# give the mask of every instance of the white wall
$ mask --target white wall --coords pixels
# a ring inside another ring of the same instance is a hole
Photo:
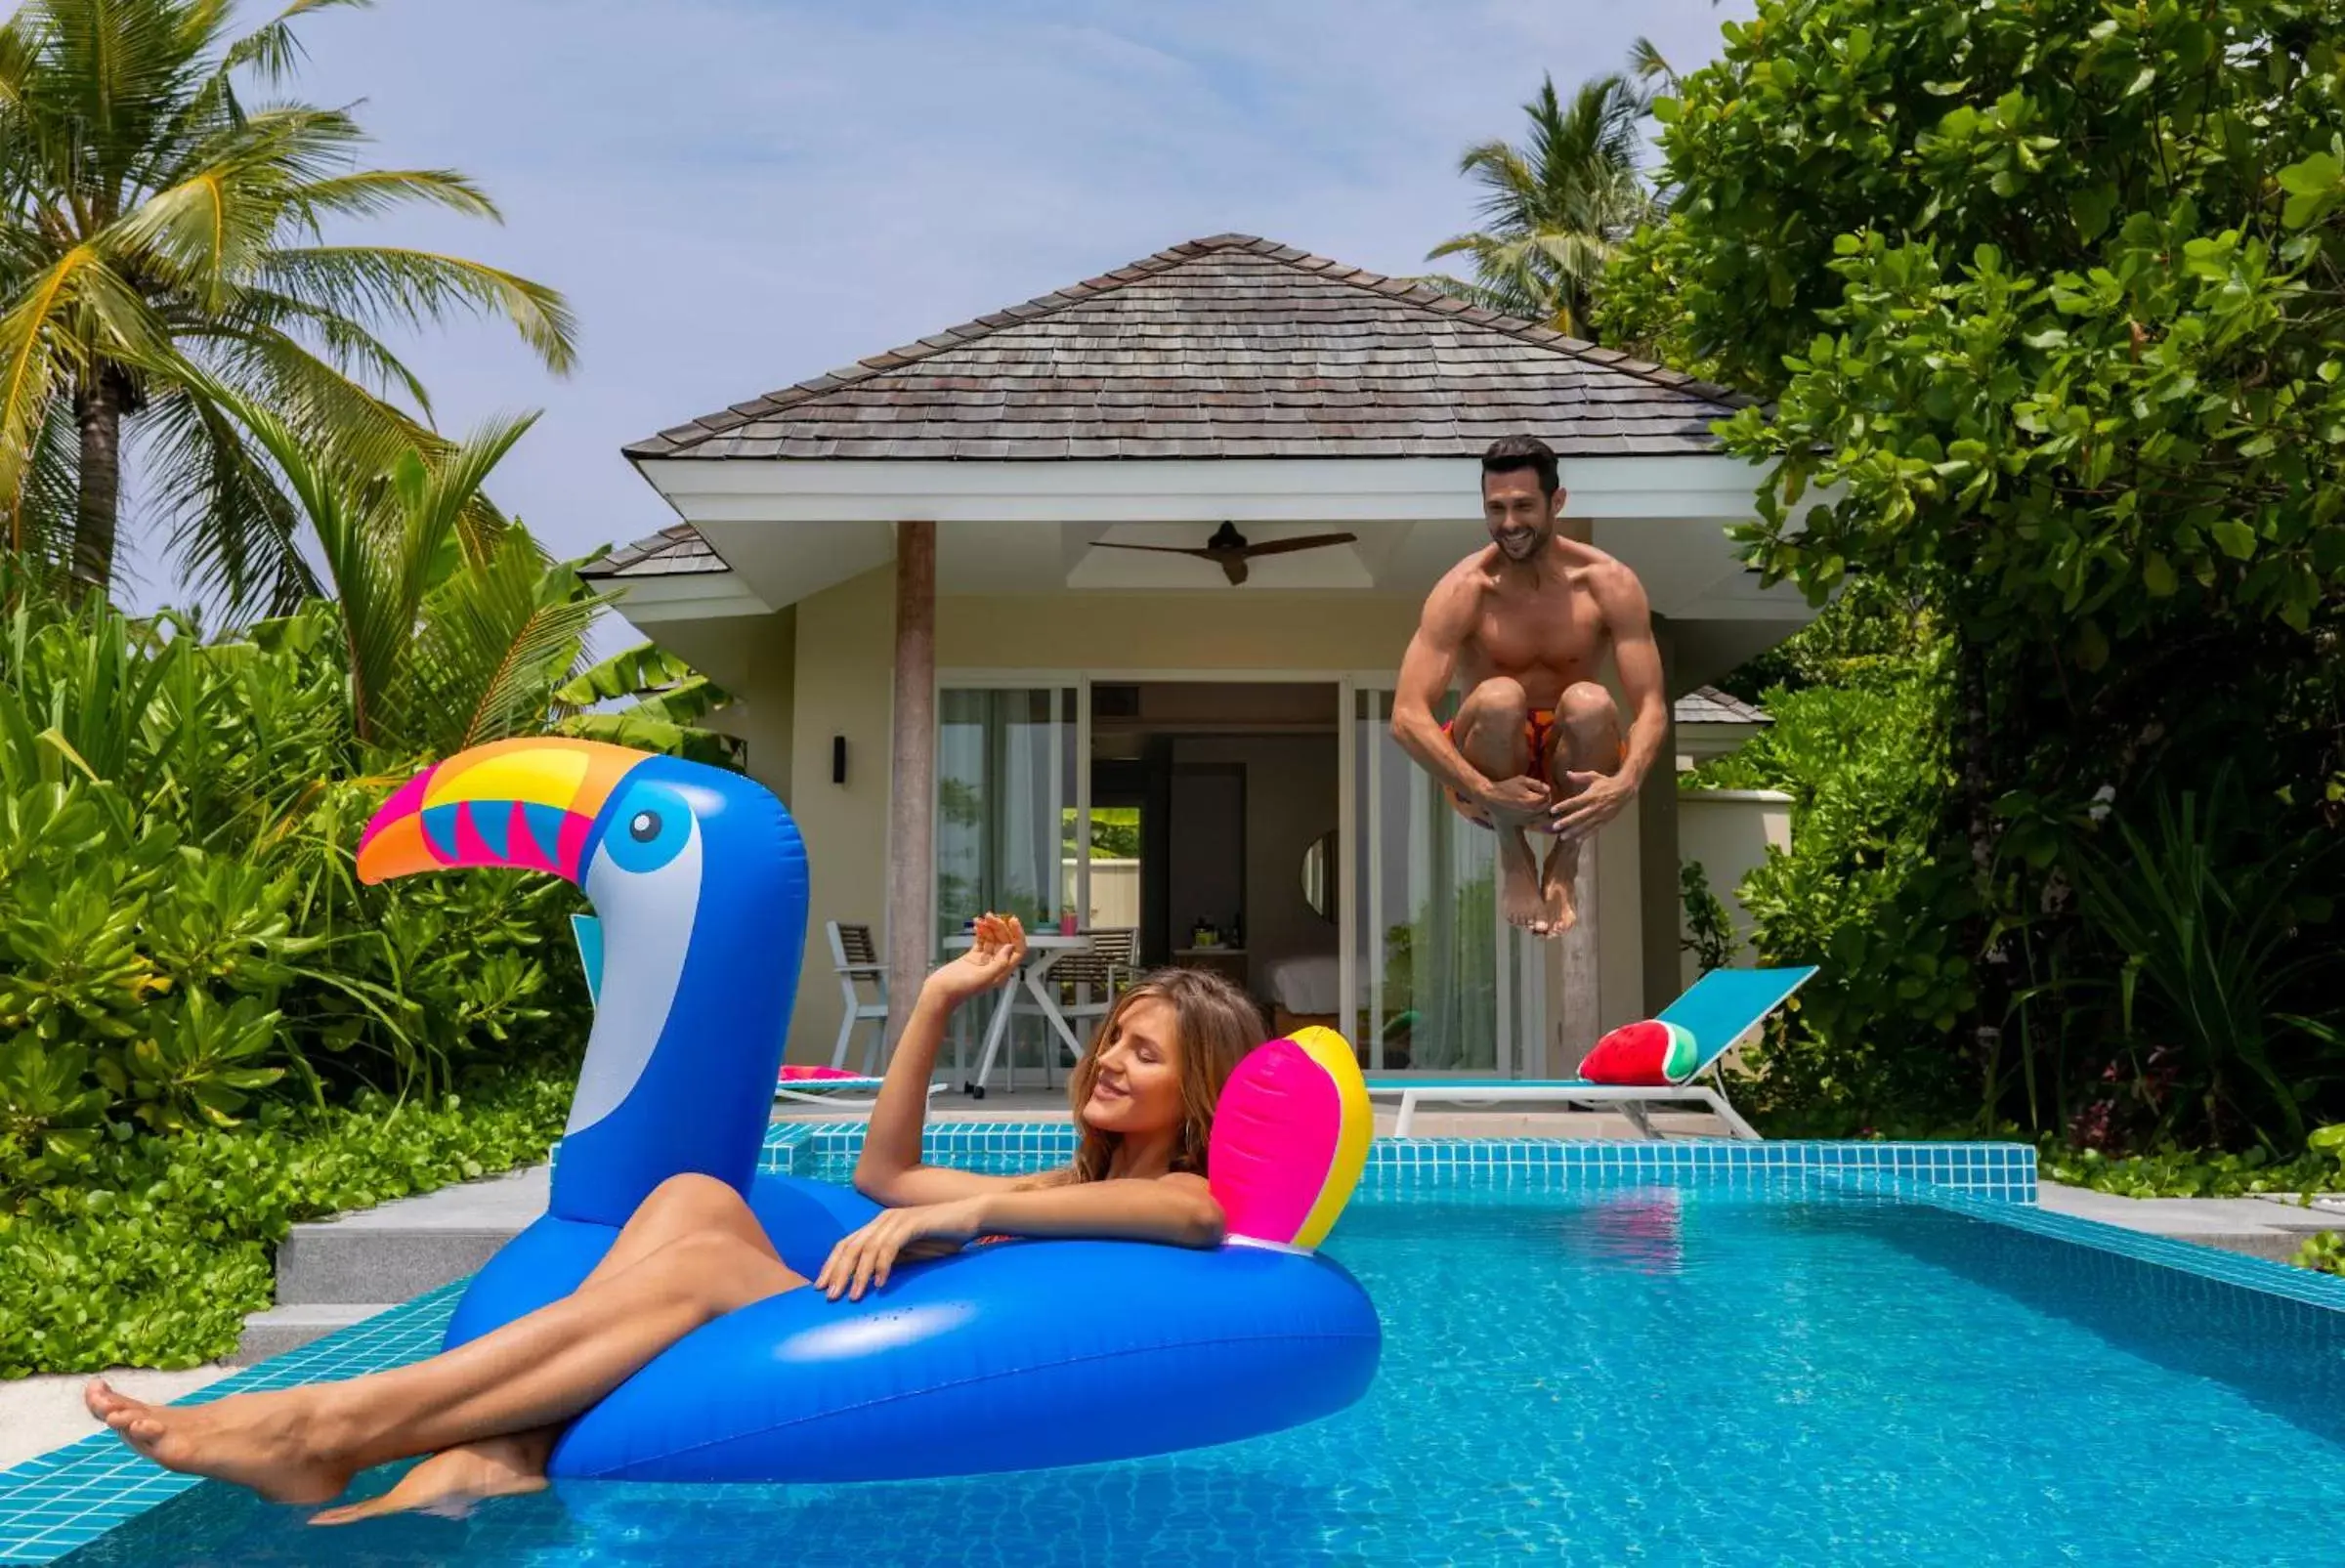
[[[1734,892],[1748,872],[1765,862],[1769,849],[1787,853],[1791,844],[1791,795],[1769,790],[1686,790],[1680,793],[1678,804],[1681,858],[1703,866],[1710,886],[1725,903],[1740,945],[1734,962],[1744,965],[1752,961],[1749,946],[1753,922]],[[1698,976],[1698,966],[1690,951],[1682,953],[1682,981],[1688,986]],[[1681,909],[1681,936],[1684,934]]]

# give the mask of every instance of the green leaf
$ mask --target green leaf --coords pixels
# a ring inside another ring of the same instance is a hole
[[[2179,582],[2172,564],[2162,552],[2151,550],[2143,557],[2142,573],[2145,589],[2154,598],[2168,598],[2178,590]]]
[[[2257,537],[2253,529],[2236,520],[2226,519],[2213,523],[2208,530],[2218,548],[2233,559],[2242,561],[2249,559],[2256,551]]]
[[[2282,222],[2292,228],[2306,228],[2319,220],[2345,198],[2345,162],[2335,152],[2322,152],[2281,169],[2275,179],[2288,194],[2282,210]]]
[[[2069,209],[2080,238],[2089,243],[2097,239],[2106,230],[2118,198],[2118,193],[2113,182],[2102,181],[2088,186],[2081,187],[2070,192]]]

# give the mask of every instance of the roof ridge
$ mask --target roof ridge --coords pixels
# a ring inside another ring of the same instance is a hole
[[[1218,252],[1244,251],[1336,282],[1453,316],[1503,334],[1707,402],[1738,407],[1753,402],[1748,396],[1575,337],[1532,321],[1489,310],[1423,282],[1373,273],[1259,236],[1233,232],[1182,241],[1119,268],[986,315],[669,429],[623,448],[628,456],[667,456],[809,399],[881,375],[988,336],[1007,326],[1040,319]]]

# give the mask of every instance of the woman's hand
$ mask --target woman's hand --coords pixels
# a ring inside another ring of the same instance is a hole
[[[1003,917],[987,912],[975,921],[972,949],[930,974],[923,985],[923,994],[952,1008],[970,997],[996,988],[1015,975],[1027,956],[1027,941],[1022,925],[1016,916]]]
[[[812,1284],[831,1299],[860,1300],[867,1290],[884,1287],[896,1262],[945,1255],[982,1233],[981,1199],[965,1199],[943,1203],[889,1209],[842,1239],[835,1246]]]

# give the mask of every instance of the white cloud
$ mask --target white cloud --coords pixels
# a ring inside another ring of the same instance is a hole
[[[499,471],[494,493],[563,553],[641,536],[673,517],[618,454],[623,442],[1191,238],[1229,230],[1260,233],[1382,272],[1419,272],[1428,247],[1471,224],[1471,192],[1454,172],[1461,148],[1491,136],[1514,136],[1543,69],[1564,87],[1618,67],[1641,31],[1684,69],[1715,55],[1719,21],[1749,7],[1699,0],[1238,0],[811,4],[728,0],[405,0],[373,12],[319,16],[302,24],[312,63],[292,90],[322,102],[359,101],[382,163],[458,167],[482,182],[507,213],[503,230],[420,214],[397,220],[399,241],[458,249],[564,288],[583,319],[581,368],[568,382],[549,379],[505,331],[465,327],[415,347],[444,427],[460,430],[492,410],[544,406],[547,415]]]

